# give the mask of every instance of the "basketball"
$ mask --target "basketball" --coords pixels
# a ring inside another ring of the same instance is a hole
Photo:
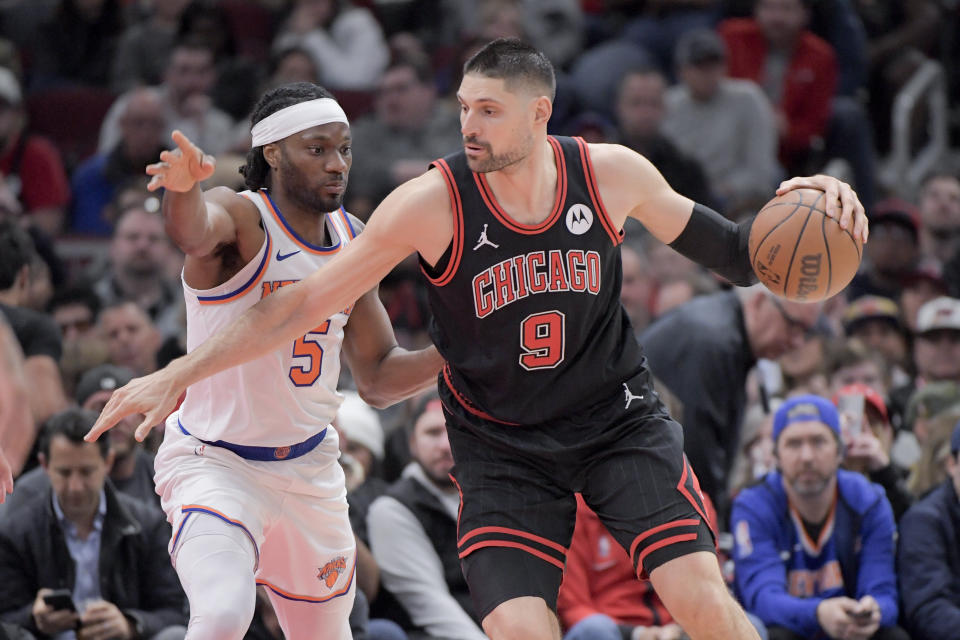
[[[749,234],[749,248],[751,264],[760,281],[772,292],[784,298],[799,302],[814,302],[827,299],[842,291],[857,273],[862,257],[862,242],[848,230],[841,229],[838,222],[826,215],[824,192],[807,187],[790,191],[769,201],[756,216]]]

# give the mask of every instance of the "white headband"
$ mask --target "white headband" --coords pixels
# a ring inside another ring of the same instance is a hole
[[[328,98],[320,98],[292,105],[276,112],[256,123],[251,130],[253,148],[281,140],[286,137],[314,126],[335,122],[339,122],[349,125],[345,112],[335,100]]]

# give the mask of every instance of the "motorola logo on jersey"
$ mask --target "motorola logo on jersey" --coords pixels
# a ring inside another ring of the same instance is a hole
[[[593,213],[587,205],[579,204],[574,204],[568,210],[566,214],[566,225],[568,230],[575,235],[582,235],[590,229],[593,223],[594,217]]]
[[[597,251],[569,250],[565,252],[556,250],[526,253],[502,261],[477,274],[473,279],[473,292],[476,317],[483,318],[495,311],[529,295],[550,292],[573,292],[597,295],[601,288],[601,258]]]

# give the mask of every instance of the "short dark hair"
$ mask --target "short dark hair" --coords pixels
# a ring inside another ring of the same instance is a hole
[[[405,55],[396,57],[392,59],[385,72],[395,69],[402,68],[409,68],[414,74],[418,82],[423,85],[430,85],[435,86],[435,80],[432,68],[428,57],[414,53],[410,53]]]
[[[492,78],[503,79],[510,86],[536,84],[543,88],[552,101],[556,92],[556,80],[553,66],[545,54],[528,44],[516,38],[499,38],[488,43],[467,60],[463,69],[463,74],[475,73]]]
[[[22,227],[12,220],[0,220],[0,290],[5,290],[11,288],[15,282],[17,276],[24,266],[31,264],[35,254],[34,244],[29,234]]]
[[[47,306],[48,313],[53,313],[58,309],[67,305],[78,304],[85,306],[91,311],[93,320],[95,322],[101,309],[101,300],[90,286],[80,285],[75,285],[57,291],[53,296]]]
[[[333,95],[321,85],[305,82],[299,82],[282,85],[266,92],[255,105],[251,117],[251,127],[270,115],[289,106],[316,99],[325,98],[335,99]],[[253,191],[270,186],[269,175],[270,168],[263,155],[262,146],[254,147],[247,153],[245,165],[240,170],[246,187]]]
[[[38,449],[49,461],[50,448],[52,439],[57,436],[66,437],[71,443],[79,445],[84,444],[84,437],[93,426],[98,418],[98,413],[89,410],[73,407],[52,415],[42,426],[38,442]],[[96,442],[100,456],[106,459],[110,448],[109,438],[101,437]]]

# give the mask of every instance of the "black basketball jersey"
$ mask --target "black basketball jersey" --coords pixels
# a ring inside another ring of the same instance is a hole
[[[464,407],[478,416],[510,424],[537,424],[587,406],[600,399],[622,391],[621,384],[642,368],[642,354],[619,298],[622,279],[619,232],[611,222],[601,202],[586,143],[580,138],[548,137],[559,170],[554,206],[546,221],[530,226],[513,221],[498,205],[484,175],[470,170],[463,150],[431,163],[446,180],[454,216],[453,242],[434,269],[422,261],[433,315],[430,327],[432,340],[446,361],[441,384],[446,383]]]

